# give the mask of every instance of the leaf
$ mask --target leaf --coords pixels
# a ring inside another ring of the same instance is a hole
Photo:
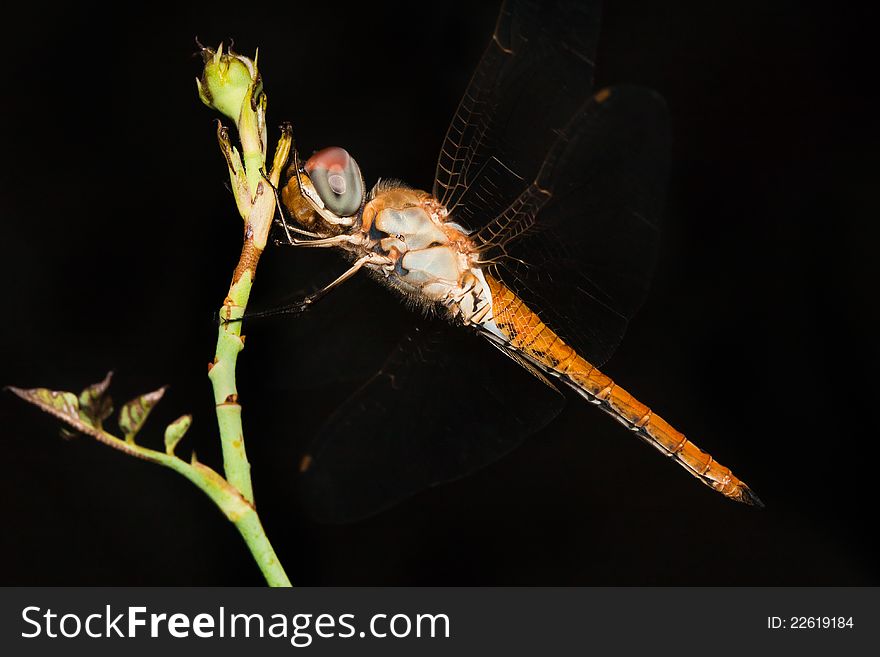
[[[113,410],[112,399],[105,394],[109,386],[113,373],[111,370],[101,382],[96,383],[84,389],[80,394],[78,399],[81,414],[85,415],[88,420],[96,427],[101,428],[103,421],[111,415]]]
[[[119,426],[123,433],[127,442],[133,442],[135,436],[143,425],[152,409],[159,401],[164,394],[166,387],[163,387],[155,391],[141,395],[126,403],[122,408],[119,415]]]
[[[71,392],[50,390],[45,388],[23,389],[10,386],[7,389],[24,400],[36,406],[45,412],[61,420],[77,430],[90,435],[97,436],[101,432],[80,411],[78,397]]]
[[[166,453],[173,457],[175,448],[190,427],[192,420],[192,416],[187,414],[182,416],[167,426],[164,437],[165,447]]]

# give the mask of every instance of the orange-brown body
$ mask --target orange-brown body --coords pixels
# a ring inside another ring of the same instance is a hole
[[[648,407],[640,402],[575,351],[508,287],[480,267],[478,249],[467,232],[449,219],[447,209],[431,194],[392,182],[379,183],[368,198],[359,217],[345,227],[341,225],[325,225],[311,206],[302,202],[296,179],[293,175],[282,192],[285,205],[301,225],[327,236],[326,244],[337,245],[350,252],[382,281],[418,305],[428,308],[437,303],[447,308],[451,320],[483,329],[490,339],[504,341],[504,350],[520,354],[547,376],[558,378],[634,432],[637,436],[677,462],[706,485],[734,500],[754,505],[763,505],[748,486]],[[402,221],[395,213],[410,212],[413,207],[419,211]],[[446,256],[423,259],[419,268],[419,256],[441,253]],[[420,278],[410,279],[414,272]]]
[[[676,460],[694,476],[715,490],[732,499],[749,504],[762,505],[746,484],[665,421],[578,354],[553,331],[516,295],[502,283],[485,275],[492,297],[494,323],[510,340],[511,345],[547,370],[556,373],[590,400],[597,404],[666,455]]]
[[[447,210],[431,193],[394,184],[382,182],[378,185],[365,205],[362,212],[360,229],[365,233],[369,233],[378,215],[387,208],[402,210],[412,207],[421,207],[428,215],[433,217],[437,225],[444,233],[449,244],[462,253],[473,252],[471,241],[463,231],[447,221]]]

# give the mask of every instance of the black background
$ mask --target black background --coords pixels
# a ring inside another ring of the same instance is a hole
[[[383,355],[407,313],[393,297],[365,281],[327,301],[326,313],[351,327],[344,344],[328,345],[288,319],[251,323],[238,377],[259,510],[289,576],[297,584],[877,584],[878,574],[870,532],[877,504],[875,243],[878,237],[875,20],[850,6],[836,10],[798,2],[650,3],[607,1],[598,58],[597,83],[633,82],[656,88],[669,102],[674,137],[673,170],[661,255],[652,292],[606,371],[745,479],[768,504],[764,512],[727,502],[635,440],[610,419],[574,399],[556,421],[511,456],[465,480],[432,489],[368,521],[342,527],[310,522],[296,502],[296,463],[315,427],[357,383],[328,374],[307,382],[296,358],[330,352]],[[213,114],[195,97],[195,35],[212,44],[233,36],[244,54],[259,46],[272,126],[290,119],[302,150],[341,144],[356,156],[367,179],[398,175],[417,187],[430,188],[437,149],[455,107],[493,27],[497,5],[462,2],[405,5],[298,3],[235,10],[212,5],[109,10],[78,2],[61,9],[29,5],[24,16],[7,15],[3,25],[2,176],[3,265],[0,383],[77,390],[114,369],[114,397],[120,401],[167,383],[172,386],[141,438],[159,443],[163,422],[192,411],[195,425],[181,448],[220,468],[206,365],[213,355],[215,332],[210,316],[223,299],[240,247],[240,225],[214,138]],[[260,584],[261,577],[236,533],[202,495],[177,475],[84,440],[62,441],[53,422],[8,394],[0,397],[3,519],[1,584]],[[342,271],[332,256],[269,249],[258,273],[254,303],[267,306],[311,284],[310,269]]]

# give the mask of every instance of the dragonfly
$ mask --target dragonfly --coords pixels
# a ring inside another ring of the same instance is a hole
[[[319,519],[344,522],[374,514],[427,487],[461,477],[500,458],[555,417],[565,404],[564,389],[599,408],[704,484],[735,502],[764,506],[748,485],[600,370],[620,342],[628,322],[644,300],[657,252],[659,228],[669,168],[670,138],[666,105],[657,92],[623,84],[596,90],[592,85],[600,15],[599,2],[535,2],[510,0],[502,6],[492,37],[462,97],[441,146],[432,191],[421,191],[395,179],[380,179],[369,191],[356,160],[342,147],[326,147],[302,161],[296,148],[279,195],[281,243],[298,248],[329,248],[342,253],[351,266],[316,292],[284,307],[284,312],[302,312],[362,271],[402,298],[417,314],[434,319],[401,341],[381,368],[330,416],[300,464],[308,505]],[[348,330],[359,339],[369,334],[369,319]]]

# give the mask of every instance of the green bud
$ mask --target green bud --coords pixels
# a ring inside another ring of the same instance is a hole
[[[262,84],[255,61],[231,51],[227,54],[223,52],[223,43],[215,50],[203,47],[201,51],[204,62],[204,68],[201,78],[196,80],[199,96],[204,104],[218,111],[238,124],[242,115],[242,110],[247,109],[253,112],[259,107],[262,90]]]

